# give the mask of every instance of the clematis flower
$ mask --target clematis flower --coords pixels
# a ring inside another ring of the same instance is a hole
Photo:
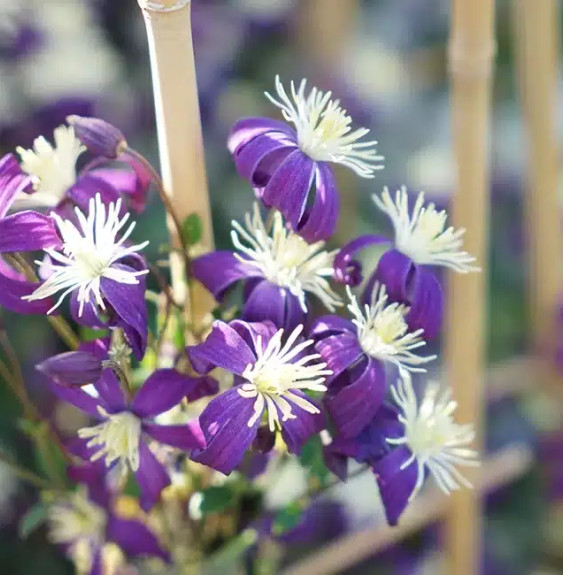
[[[264,224],[258,205],[254,204],[253,215],[246,214],[245,227],[233,220],[232,241],[238,252],[216,251],[196,258],[192,265],[192,273],[219,301],[236,281],[242,281],[245,285],[245,301],[241,317],[248,321],[270,320],[286,329],[293,329],[304,321],[308,308],[307,301],[309,295],[314,295],[331,311],[341,304],[340,298],[331,288],[328,280],[333,274],[332,264],[335,252],[324,251],[324,242],[309,244],[298,235],[285,227],[280,213],[275,211],[269,225]]]
[[[48,312],[49,314],[60,306],[67,295],[72,295],[79,322],[84,316],[84,323],[92,325],[91,315],[97,313],[96,308],[106,311],[109,307],[120,319],[138,357],[146,345],[147,321],[144,297],[145,287],[144,275],[148,272],[136,254],[147,245],[148,241],[135,245],[125,244],[136,226],[132,222],[117,239],[129,220],[129,214],[120,217],[121,200],[106,207],[98,194],[90,200],[87,218],[77,207],[75,212],[78,223],[62,219],[56,212],[52,215],[63,241],[62,251],[46,249],[45,253],[52,259],[45,264],[38,261],[38,265],[45,265],[51,275],[31,294],[23,297],[24,301],[39,301],[63,291],[57,302]],[[132,338],[131,331],[138,336]],[[137,338],[141,343],[135,344]]]
[[[1,257],[1,253],[8,253],[32,251],[59,247],[61,242],[52,219],[42,214],[32,211],[25,211],[15,214],[7,215],[17,195],[29,193],[31,184],[30,179],[22,172],[15,157],[10,154],[0,159],[0,306],[19,313],[36,313],[43,314],[51,307],[52,302],[48,300],[40,302],[24,302],[21,297],[29,296],[36,288],[37,284],[28,281],[18,272],[10,267]]]
[[[425,345],[422,329],[412,332],[405,321],[409,309],[402,304],[390,302],[384,285],[374,288],[371,304],[361,307],[348,288],[350,302],[348,309],[352,315],[352,320],[334,316],[324,316],[315,321],[311,329],[311,335],[316,341],[316,348],[333,374],[330,379],[328,391],[325,397],[325,404],[340,434],[345,437],[353,437],[359,434],[378,412],[387,390],[384,364],[395,365],[401,371],[424,372],[422,365],[435,359],[436,355],[422,356],[414,352]]]
[[[408,305],[410,309],[407,321],[411,330],[423,329],[427,339],[433,339],[438,333],[442,322],[443,308],[443,293],[438,279],[428,267],[433,266],[445,267],[460,273],[479,271],[478,267],[474,266],[475,258],[462,249],[462,240],[465,230],[446,227],[447,215],[445,211],[437,211],[433,203],[424,205],[424,193],[419,193],[411,215],[409,211],[407,191],[405,187],[397,191],[394,201],[386,188],[380,197],[374,196],[375,203],[392,221],[395,231],[394,247],[383,255],[367,283],[364,299],[368,300],[375,284],[379,282],[386,285],[390,300]],[[341,282],[357,286],[362,280],[361,265],[352,258],[356,252],[371,245],[387,243],[387,239],[379,235],[366,235],[355,239],[345,245],[335,259],[336,276]]]
[[[206,448],[192,451],[191,458],[226,474],[230,473],[241,461],[244,454],[256,438],[264,417],[271,432],[280,432],[291,453],[298,453],[309,437],[323,428],[324,420],[319,408],[303,391],[325,391],[325,377],[331,374],[317,354],[304,355],[313,344],[312,340],[297,342],[304,328],[300,325],[284,339],[284,329],[277,330],[271,322],[251,323],[236,320],[228,324],[217,320],[207,339],[199,345],[188,347],[187,351],[193,366],[199,373],[207,373],[215,367],[220,367],[234,374],[240,383],[213,399],[202,413],[199,420],[206,442]]]
[[[377,462],[373,462],[372,469],[376,475],[389,524],[395,524],[406,507],[416,495],[422,486],[427,471],[432,475],[438,486],[444,493],[448,494],[463,487],[471,488],[471,485],[458,469],[459,466],[478,466],[477,452],[467,446],[474,440],[473,425],[459,425],[452,419],[457,405],[451,398],[450,388],[440,394],[439,384],[432,382],[426,387],[424,395],[419,404],[409,374],[404,372],[400,377],[396,386],[391,387],[392,395],[400,410],[399,420],[403,426],[403,435],[397,438],[396,429],[382,430],[388,443],[395,448]]]
[[[276,76],[276,97],[266,94],[269,100],[282,111],[285,120],[293,124],[294,129],[280,121],[257,117],[242,119],[233,126],[227,145],[233,155],[238,173],[250,182],[265,205],[279,210],[295,231],[310,242],[326,239],[332,235],[338,218],[339,202],[336,180],[330,163],[345,165],[361,177],[372,178],[375,171],[383,167],[380,163],[383,158],[375,150],[376,141],[360,141],[370,130],[363,128],[351,131],[351,119],[340,105],[339,100],[331,100],[331,92],[325,93],[314,87],[306,96],[306,79],[301,82],[298,89],[291,82],[291,91],[288,95],[278,76]]]
[[[181,374],[173,369],[156,370],[146,381],[130,402],[125,395],[113,370],[105,369],[101,377],[94,385],[97,396],[90,395],[80,387],[67,387],[54,383],[51,388],[59,398],[72,404],[99,421],[98,425],[83,428],[78,431],[79,438],[88,440],[86,446],[93,451],[89,457],[93,462],[103,458],[108,469],[117,466],[123,475],[129,470],[133,471],[141,490],[141,507],[147,511],[158,501],[162,490],[171,483],[168,473],[150,447],[151,442],[168,445],[183,450],[189,450],[204,447],[203,437],[196,420],[186,425],[162,425],[152,422],[155,417],[171,409],[199,385],[200,379]]]

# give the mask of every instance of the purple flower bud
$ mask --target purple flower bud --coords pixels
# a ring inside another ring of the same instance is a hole
[[[74,385],[81,386],[96,382],[101,376],[103,367],[101,359],[92,353],[83,351],[74,351],[60,354],[50,358],[37,365],[38,370],[48,377],[63,385]]]
[[[76,136],[88,149],[92,153],[111,159],[115,159],[124,152],[127,147],[127,143],[123,134],[115,127],[101,119],[72,115],[67,117],[67,122],[74,128]]]

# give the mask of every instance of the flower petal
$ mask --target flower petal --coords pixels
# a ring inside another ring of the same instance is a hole
[[[98,392],[100,397],[104,401],[107,412],[114,413],[122,411],[126,408],[127,400],[123,389],[116,375],[112,369],[104,369],[100,379],[96,382],[94,386]]]
[[[310,336],[317,340],[326,337],[333,335],[337,335],[345,333],[349,333],[356,334],[357,329],[351,320],[334,315],[326,315],[314,320],[309,331]]]
[[[261,417],[256,417],[253,425],[249,427],[248,423],[254,415],[254,400],[250,398],[243,398],[238,392],[237,388],[232,388],[212,400],[206,408],[200,417],[200,423],[207,445],[206,449],[193,451],[191,458],[195,461],[204,464],[225,474],[229,474],[240,462],[255,438],[261,421]]]
[[[356,238],[344,245],[334,259],[335,280],[342,284],[354,287],[360,284],[363,280],[362,267],[359,261],[353,259],[356,253],[370,246],[385,243],[390,243],[389,239],[383,236],[368,234]]]
[[[250,323],[242,320],[232,320],[229,324],[244,340],[252,350],[257,350],[258,338],[260,337],[262,341],[262,345],[265,346],[275,334],[278,330],[277,326],[272,321],[254,322]]]
[[[331,378],[332,380],[359,360],[364,353],[358,342],[357,336],[349,331],[344,333],[330,336],[317,342],[315,347],[327,364],[327,368],[333,372]]]
[[[220,301],[227,290],[237,281],[253,277],[261,277],[261,274],[257,267],[245,264],[238,259],[233,252],[227,251],[215,251],[199,257],[193,260],[191,268],[192,276],[199,281],[212,293],[216,300]]]
[[[28,210],[11,215],[0,219],[0,252],[34,251],[61,246],[61,241],[56,231],[54,220],[49,216]]]
[[[365,367],[355,369],[357,374],[343,374],[342,378],[349,378],[351,382],[334,391],[330,389],[325,399],[326,406],[340,434],[344,437],[355,437],[369,424],[381,405],[387,389],[384,368],[381,363],[370,358],[366,363]]]
[[[107,527],[107,539],[116,543],[129,556],[135,557],[143,555],[157,556],[168,562],[170,556],[160,545],[156,536],[144,525],[138,521],[119,518],[114,515],[110,515]]]
[[[182,400],[192,389],[198,385],[199,379],[180,373],[174,369],[159,369],[152,373],[146,380],[141,388],[137,393],[131,406],[131,410],[139,417],[143,419],[153,417],[169,410],[179,404]]]
[[[381,497],[388,523],[392,526],[396,525],[401,515],[407,506],[412,493],[416,484],[417,476],[417,466],[416,461],[412,463],[402,471],[401,467],[411,456],[410,450],[404,446],[400,446],[373,465],[372,469],[375,474],[380,490]]]
[[[154,423],[143,423],[143,431],[149,435],[153,439],[160,443],[172,446],[186,451],[198,448],[203,449],[206,445],[204,436],[197,420],[184,425],[161,425]]]
[[[325,428],[325,420],[323,412],[312,414],[298,407],[289,399],[286,400],[292,405],[295,419],[288,419],[282,422],[282,436],[290,452],[299,454],[304,444],[309,440],[311,436],[318,433]],[[314,401],[301,392],[297,391],[292,391],[296,395],[305,398],[307,402],[316,405]],[[280,413],[280,419],[282,414]]]
[[[335,230],[338,219],[340,206],[340,197],[338,192],[336,179],[331,166],[327,163],[317,163],[315,175],[315,198],[312,207],[306,211],[299,224],[298,232],[307,242],[312,243],[330,238]]]
[[[200,373],[207,373],[216,366],[241,376],[248,365],[255,363],[256,357],[253,351],[235,330],[227,324],[221,321],[217,321],[213,325],[213,329],[202,344],[187,347],[187,352],[194,369]]]
[[[28,301],[21,298],[30,295],[38,288],[39,284],[25,281],[18,280],[0,273],[0,306],[11,311],[22,314],[37,314],[44,315],[52,308],[53,304],[52,298],[48,298],[41,300]]]
[[[53,382],[50,387],[56,396],[61,400],[70,403],[94,418],[100,418],[100,414],[97,407],[101,405],[100,400],[91,396],[80,388],[63,386]]]
[[[186,397],[189,402],[194,402],[202,398],[216,395],[219,391],[219,384],[217,380],[210,376],[202,376],[200,377],[195,377],[193,386],[187,391]]]
[[[38,364],[35,368],[51,379],[62,385],[76,385],[80,386],[96,382],[102,374],[102,363],[99,357],[90,352],[78,351],[72,351],[53,356]]]
[[[262,199],[267,207],[273,207],[279,210],[291,225],[293,229],[297,230],[300,221],[306,208],[307,198],[310,192],[315,171],[315,162],[300,150],[296,150],[289,155],[273,174],[262,194]]]
[[[32,188],[32,181],[30,176],[22,171],[20,166],[16,158],[13,154],[7,154],[0,159],[0,218],[4,217],[8,211],[17,195],[22,192],[29,192]]]
[[[82,175],[67,193],[68,197],[84,212],[88,212],[90,199],[95,197],[97,193],[100,194],[102,202],[107,205],[113,202],[115,203],[120,197],[119,193],[109,182],[90,173],[87,173]],[[127,209],[122,205],[121,214],[123,216]]]
[[[242,147],[258,136],[271,131],[284,132],[290,137],[295,137],[294,133],[288,125],[281,121],[263,117],[248,117],[241,119],[234,124],[229,135],[227,145],[230,152],[235,155],[244,148]]]
[[[168,486],[171,482],[170,478],[163,465],[156,457],[145,442],[141,440],[139,446],[140,465],[135,475],[141,491],[140,502],[141,508],[145,511],[149,510],[159,501],[163,489]]]

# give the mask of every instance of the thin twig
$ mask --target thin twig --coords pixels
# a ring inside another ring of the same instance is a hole
[[[159,287],[164,294],[170,305],[175,307],[181,311],[182,307],[179,303],[175,301],[171,288],[157,266],[147,263],[148,269],[154,276],[158,283]]]
[[[0,452],[0,462],[8,466],[13,473],[19,478],[28,483],[40,489],[48,489],[52,490],[53,486],[50,482],[31,471],[21,466],[17,463],[9,456],[1,451]]]

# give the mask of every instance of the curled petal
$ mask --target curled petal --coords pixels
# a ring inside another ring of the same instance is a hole
[[[317,342],[315,347],[327,364],[327,368],[333,372],[331,378],[335,378],[358,361],[362,357],[364,353],[360,346],[356,335],[349,332],[345,332],[341,334],[330,336]]]
[[[23,192],[28,193],[32,191],[32,181],[30,176],[22,171],[20,166],[16,158],[13,154],[7,154],[0,159],[0,218],[4,217],[8,211],[17,195]]]
[[[389,243],[389,239],[383,236],[375,235],[364,235],[358,237],[344,245],[334,259],[335,280],[342,284],[354,287],[358,285],[363,281],[362,268],[361,263],[354,259],[356,253],[370,246],[385,243]]]
[[[107,205],[120,199],[120,195],[115,187],[105,180],[95,175],[95,172],[82,174],[77,181],[68,192],[68,196],[82,211],[88,211],[90,199],[99,194],[103,203]],[[126,209],[124,205],[121,206],[121,216],[125,215]]]
[[[334,315],[328,315],[315,319],[309,330],[310,337],[311,337],[317,340],[333,335],[337,335],[347,333],[355,334],[358,330],[351,320]]]
[[[289,137],[295,138],[295,136],[286,123],[281,121],[263,117],[246,117],[236,122],[233,126],[229,135],[227,145],[230,152],[235,156],[243,150],[244,146],[258,136],[271,132],[280,132],[284,133]]]

